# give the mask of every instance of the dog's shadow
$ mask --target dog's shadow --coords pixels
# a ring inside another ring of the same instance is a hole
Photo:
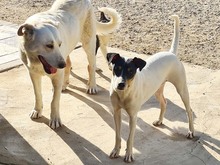
[[[186,141],[183,143],[187,143],[187,146],[191,146],[195,144],[199,139],[199,137],[194,138],[193,140],[189,140],[182,134],[176,132],[180,132],[166,126],[167,125],[162,125],[159,129],[148,123],[140,118],[138,118],[137,125],[140,129],[136,129],[136,132],[134,144],[134,148],[135,148],[142,153],[147,152],[151,153],[148,149],[146,152],[146,146],[149,146],[149,148],[153,148],[158,147],[159,144],[163,145],[164,139],[175,141]],[[65,126],[54,131],[66,142],[74,152],[84,164],[91,162],[96,164],[100,164],[100,162],[106,162],[102,159],[109,159],[107,154],[98,147],[75,132],[71,130]],[[109,91],[104,88],[100,86],[98,87],[103,89],[98,96],[94,95],[90,95],[84,96],[75,91],[85,92],[86,89],[72,85],[70,85],[68,90],[64,92],[80,100],[89,106],[107,123],[110,128],[114,129],[113,115],[100,105],[99,102],[107,106],[111,105],[110,104],[109,96]],[[170,101],[168,99],[168,113],[165,117],[169,120],[174,121],[173,116],[169,117],[173,113],[172,111],[177,111],[180,113],[185,113],[184,109],[174,104]],[[128,137],[128,133],[129,127],[127,123],[129,123],[128,119],[127,114],[123,112],[122,115],[122,130],[121,134],[122,138],[126,141]],[[155,98],[151,98],[148,102],[144,104],[143,109],[148,110],[153,107],[159,108],[159,104]],[[174,152],[175,147],[173,147],[173,142],[166,145],[169,152]],[[77,75],[72,73],[72,77],[76,78],[86,84],[87,80],[84,79]],[[49,121],[47,118],[44,117],[36,121],[42,122],[48,125]],[[161,129],[166,129],[170,131],[172,135],[168,135],[159,130]],[[212,141],[217,145],[220,141],[213,138],[208,140]],[[120,161],[123,157],[116,160],[112,160],[113,163]],[[204,141],[203,145],[209,147],[211,146]],[[171,107],[175,107],[170,110],[169,105],[173,104]],[[135,157],[141,157],[136,152]],[[184,132],[188,132],[186,128],[179,128],[181,129],[185,129]],[[174,120],[179,119],[179,115],[173,115],[178,118]],[[114,133],[111,138],[114,142]],[[109,80],[106,76],[105,80],[109,82],[110,78]],[[207,152],[204,146],[203,152]],[[216,149],[216,152],[220,153],[218,149]],[[204,137],[208,139],[208,135]],[[101,94],[104,97],[100,97]],[[110,148],[109,151],[110,152],[112,148]],[[121,154],[124,155],[123,151]],[[157,146],[155,141],[157,141]]]
[[[109,91],[103,87],[99,86],[101,90],[98,95],[89,95],[85,96],[80,94],[81,92],[84,93],[86,92],[86,89],[81,87],[75,86],[70,84],[68,89],[64,92],[80,100],[86,104],[94,110],[114,131],[114,124],[113,117],[112,113],[108,112],[104,107],[98,103],[104,104],[107,107],[111,106],[109,95]],[[180,128],[170,128],[166,125],[162,125],[159,129],[153,126],[150,122],[150,124],[138,117],[137,125],[141,130],[137,129],[135,134],[136,139],[148,137],[147,135],[158,137],[161,137],[175,141],[188,141],[184,134],[188,132],[186,127],[183,131],[174,130]],[[165,115],[165,119],[172,121],[177,121],[188,122],[187,119],[185,110],[179,106],[175,104],[168,99],[167,107],[167,111]],[[129,120],[126,113],[123,110],[122,117],[122,131],[121,136],[126,142],[128,136],[129,125],[128,127]],[[159,102],[153,96],[144,104],[141,110],[149,110],[152,108],[158,108],[157,113],[159,118],[159,110],[160,112]],[[87,80],[72,72],[71,71],[71,75],[85,84],[87,83]],[[135,141],[135,148],[141,151],[143,146],[139,144],[139,140]],[[97,73],[102,77],[110,84],[110,79],[104,75],[100,72]],[[160,129],[168,129],[171,133],[170,135],[164,134]],[[92,148],[98,150],[97,147],[91,144],[87,144]],[[192,141],[186,142],[192,144],[199,138],[197,137]],[[71,132],[72,135],[76,134],[79,138],[80,136],[74,132]],[[65,130],[70,132],[72,131],[67,129],[65,126]],[[153,131],[154,135],[151,135]],[[178,132],[184,132],[183,134]],[[61,134],[61,136],[66,137]],[[83,142],[85,140],[82,138]],[[104,152],[103,154],[107,156]],[[88,141],[85,143],[89,143]],[[99,96],[102,95],[102,97]],[[90,156],[92,155],[87,155]],[[114,135],[113,136],[114,139]]]
[[[176,121],[185,122],[183,123],[188,123],[186,110],[183,108],[179,106],[170,100],[171,99],[166,98],[167,103],[166,110],[164,117],[166,119],[172,122]],[[154,110],[158,115],[159,118],[160,109],[160,105],[155,96],[153,96],[142,106],[141,110],[151,110],[153,108],[157,108],[156,112],[155,110]],[[194,112],[193,113],[194,118],[196,118],[196,116]]]
[[[172,102],[171,100],[167,99],[167,109],[164,118],[165,118],[170,121],[179,121],[187,123],[187,118],[185,109]],[[141,109],[142,110],[149,110],[152,108],[157,108],[157,111],[154,112],[157,113],[159,118],[160,107],[159,103],[156,99],[155,96],[153,96],[146,102],[145,102]],[[111,81],[111,79],[102,73],[103,72],[99,70],[97,73],[100,77],[104,78],[106,81],[110,83]],[[75,78],[86,84],[87,82],[88,81],[79,76],[71,72],[71,75]],[[101,89],[101,93],[98,94],[105,95],[109,97],[109,91],[104,88],[100,86],[98,87]],[[84,88],[80,88],[72,85],[69,85],[70,88],[81,92],[85,92],[86,91]],[[91,97],[93,97],[95,101],[104,103],[103,102],[103,100],[98,97],[91,95]],[[69,90],[67,93],[71,94],[71,95],[76,97],[76,95],[78,95],[78,97],[82,97],[81,96]],[[94,102],[90,103],[91,107]],[[107,100],[110,102],[110,99]],[[194,113],[194,117],[196,117]],[[105,106],[109,106],[109,103],[108,105]],[[84,101],[86,100],[81,100]],[[103,107],[102,109],[104,110]],[[106,102],[105,100],[104,102]]]
[[[73,151],[79,158],[83,164],[87,164],[88,162],[92,162],[96,164],[100,164],[100,161],[104,161],[102,157],[106,158],[109,156],[105,153],[99,148],[75,132],[71,130],[64,125],[61,126],[63,127],[60,127],[54,130],[57,134]],[[43,123],[47,125],[49,124],[49,119],[48,119],[44,116],[36,120],[33,120],[39,123]]]

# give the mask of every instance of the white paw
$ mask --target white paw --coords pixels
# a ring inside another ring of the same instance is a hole
[[[154,127],[155,126],[159,126],[162,125],[162,121],[157,120],[153,122]]]
[[[189,139],[193,139],[194,137],[194,133],[190,131],[189,131],[187,135],[185,136]]]
[[[88,87],[87,92],[89,94],[97,94],[98,92],[98,90],[96,86],[94,87]]]
[[[127,150],[124,158],[124,162],[129,163],[135,160],[134,159],[132,152],[131,152]]]
[[[109,157],[112,159],[114,158],[118,158],[119,157],[120,149],[121,148],[118,149],[114,148],[111,153]]]
[[[53,129],[55,129],[62,126],[62,122],[61,122],[60,118],[56,118],[54,119],[50,119],[49,124],[49,126]]]
[[[42,117],[42,112],[40,111],[34,110],[33,109],[29,115],[31,119],[37,119],[41,117]]]

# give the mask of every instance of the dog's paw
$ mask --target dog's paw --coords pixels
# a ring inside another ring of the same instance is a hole
[[[155,126],[159,126],[162,125],[162,121],[157,120],[153,122],[154,127]]]
[[[135,160],[134,159],[132,152],[126,151],[125,157],[124,158],[124,162],[129,163]]]
[[[112,159],[117,158],[119,157],[120,149],[121,148],[117,149],[115,147],[110,154],[110,156],[108,156]]]
[[[89,94],[97,94],[98,92],[98,90],[96,86],[94,87],[88,87],[87,92]]]
[[[50,119],[49,124],[49,126],[53,129],[55,129],[62,126],[62,122],[61,122],[60,118],[56,118],[54,119]]]
[[[37,119],[41,117],[42,117],[42,112],[36,110],[32,110],[29,115],[31,119]]]
[[[194,137],[194,133],[190,131],[189,131],[187,135],[185,136],[189,139],[193,139]]]

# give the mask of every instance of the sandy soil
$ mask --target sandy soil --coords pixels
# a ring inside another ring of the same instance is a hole
[[[173,14],[178,14],[181,19],[181,37],[179,49],[179,54],[178,54],[183,61],[213,69],[220,69],[220,19],[219,21],[220,13],[219,7],[220,3],[219,0],[199,0],[195,1],[189,0],[181,1],[183,0],[168,0],[164,1],[160,0],[151,0],[147,1],[143,0],[138,0],[134,3],[128,3],[124,0],[110,0],[92,1],[97,12],[97,7],[108,6],[115,8],[121,13],[123,19],[123,23],[120,29],[115,34],[111,41],[110,46],[145,54],[150,55],[156,52],[169,49],[171,43],[173,31],[173,23],[168,17]],[[0,0],[0,15],[2,20],[8,21],[19,24],[23,23],[27,17],[37,12],[47,10],[52,4],[53,0]]]

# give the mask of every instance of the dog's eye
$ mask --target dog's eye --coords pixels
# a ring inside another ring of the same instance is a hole
[[[122,71],[122,67],[120,66],[116,66],[115,69],[120,71],[121,69]]]
[[[50,49],[53,49],[54,48],[53,44],[47,44],[46,47]]]
[[[61,47],[62,42],[61,44],[60,42],[59,47]]]
[[[130,73],[133,73],[133,70],[130,68],[129,68],[126,70]]]

